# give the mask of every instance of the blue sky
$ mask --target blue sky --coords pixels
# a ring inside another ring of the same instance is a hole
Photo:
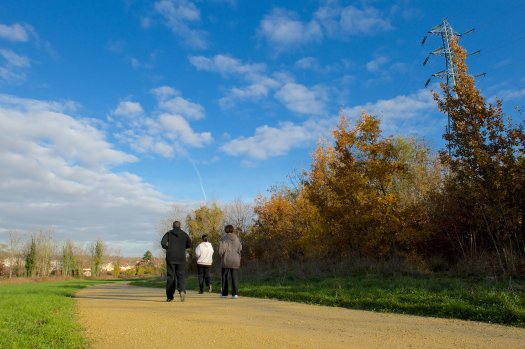
[[[444,68],[443,58],[434,56],[424,68],[421,62],[441,43],[439,37],[430,37],[422,47],[421,40],[428,30],[446,17],[458,33],[474,27],[476,31],[461,40],[469,52],[482,51],[468,60],[472,73],[488,73],[477,84],[487,98],[502,97],[507,114],[519,121],[519,109],[525,107],[525,41],[524,27],[525,1],[314,1],[170,0],[148,1],[43,1],[9,0],[0,2],[0,241],[7,241],[7,231],[33,232],[42,229],[53,229],[57,238],[83,242],[101,238],[125,255],[140,254],[157,239],[159,222],[169,214],[174,204],[187,208],[211,201],[226,202],[238,198],[250,203],[258,193],[265,194],[272,185],[286,184],[288,174],[307,168],[317,139],[328,136],[342,109],[353,119],[363,110],[382,117],[385,134],[416,135],[435,149],[441,148],[445,117],[439,114],[424,84],[430,75]]]

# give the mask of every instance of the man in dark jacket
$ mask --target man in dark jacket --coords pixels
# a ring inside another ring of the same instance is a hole
[[[187,249],[191,248],[191,238],[181,228],[181,223],[178,221],[174,221],[173,225],[173,229],[165,233],[161,241],[162,248],[166,250],[166,265],[167,273],[166,290],[167,302],[173,301],[175,289],[177,284],[181,301],[184,302],[186,293],[184,280],[185,274],[186,250]]]

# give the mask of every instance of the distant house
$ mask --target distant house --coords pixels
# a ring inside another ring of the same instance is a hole
[[[101,271],[107,272],[111,272],[113,271],[115,266],[113,262],[109,262],[107,263],[102,265],[101,267]]]

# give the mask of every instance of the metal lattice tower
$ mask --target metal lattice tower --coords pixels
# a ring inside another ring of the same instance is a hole
[[[447,89],[450,95],[454,95],[457,97],[455,90],[456,82],[456,74],[453,62],[454,53],[450,47],[452,36],[460,37],[473,32],[474,28],[462,34],[455,32],[446,19],[443,19],[441,23],[437,25],[427,32],[427,34],[422,40],[421,44],[424,45],[429,35],[441,36],[442,42],[442,46],[430,52],[430,55],[442,56],[445,58],[445,69],[432,74],[425,84],[426,88],[430,82],[432,77],[445,78]],[[450,117],[448,114],[447,131],[448,135],[450,132]],[[423,65],[426,65],[430,58],[429,56],[424,60]],[[474,55],[480,53],[479,49],[469,55]],[[451,155],[450,142],[448,143],[449,156]]]

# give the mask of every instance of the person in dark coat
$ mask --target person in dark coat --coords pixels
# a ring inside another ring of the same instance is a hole
[[[221,241],[219,247],[219,251],[222,261],[221,281],[222,281],[221,297],[228,297],[228,274],[231,278],[232,288],[232,298],[238,298],[238,269],[240,269],[242,245],[238,236],[234,233],[234,229],[232,225],[226,225],[225,230],[226,234]]]
[[[191,240],[187,233],[181,229],[181,223],[178,221],[173,221],[173,229],[165,233],[161,241],[162,248],[166,250],[166,267],[167,271],[166,290],[167,302],[173,301],[176,285],[182,302],[185,300],[186,291],[185,288],[185,273],[186,249],[191,248]]]

